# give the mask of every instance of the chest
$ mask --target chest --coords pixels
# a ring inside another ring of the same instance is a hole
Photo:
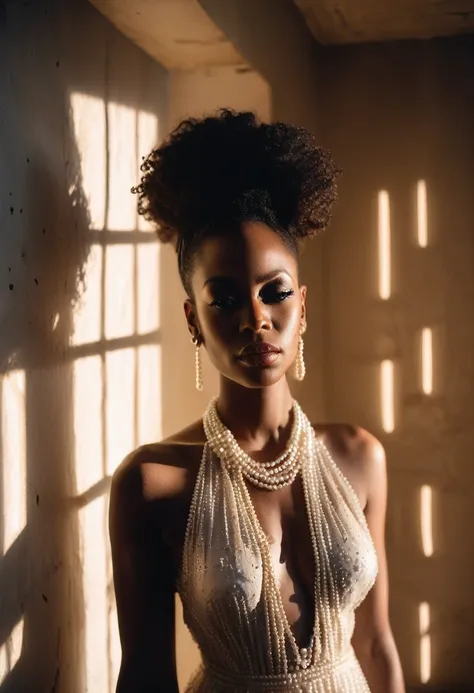
[[[257,520],[267,540],[275,578],[283,595],[289,602],[293,595],[298,593],[301,600],[310,596],[313,588],[315,568],[314,549],[307,509],[301,477],[297,477],[292,485],[277,491],[266,491],[247,484],[247,487]],[[165,541],[170,547],[174,558],[176,575],[180,574],[186,533],[201,455],[196,453],[196,458],[182,473],[179,482],[180,492],[169,506],[163,532]],[[362,508],[365,504],[364,482],[347,466],[341,468],[356,493]],[[290,606],[289,611],[298,611]]]
[[[278,491],[267,492],[248,485],[249,495],[259,524],[267,540],[275,578],[282,592],[290,594],[298,584],[299,588],[309,593],[314,580],[313,549],[309,522],[301,478],[297,477],[292,485]]]
[[[191,542],[187,542],[185,550],[187,575],[193,575],[193,601],[206,609],[208,604],[228,604],[230,599],[242,599],[248,613],[255,613],[265,605],[265,590],[270,583],[274,584],[280,596],[285,619],[300,642],[308,642],[313,626],[313,615],[317,604],[332,604],[335,608],[348,607],[353,603],[361,566],[361,556],[368,555],[367,533],[361,524],[360,510],[351,506],[350,497],[341,494],[335,477],[321,478],[319,491],[311,494],[310,472],[296,478],[291,485],[277,491],[263,491],[247,484],[241,476],[226,479],[218,470],[214,478],[219,480],[214,486],[212,472],[207,480],[201,480],[203,495],[213,499],[209,505],[195,507],[191,525]]]

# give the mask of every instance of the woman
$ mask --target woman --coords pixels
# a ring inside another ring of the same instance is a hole
[[[203,418],[160,443],[148,445],[130,454],[114,475],[109,513],[122,657],[117,693],[178,692],[174,645],[174,593],[180,592],[186,621],[201,650],[203,665],[187,690],[202,693],[276,692],[335,693],[403,693],[401,668],[388,620],[387,573],[384,545],[386,474],[382,445],[364,429],[338,424],[311,424],[291,395],[286,374],[293,369],[300,380],[304,375],[303,336],[306,326],[306,287],[299,284],[298,243],[326,227],[336,195],[337,170],[328,153],[317,146],[308,131],[280,123],[260,124],[253,114],[222,110],[214,117],[186,120],[143,162],[138,211],[157,225],[160,239],[175,243],[180,274],[188,297],[184,307],[189,331],[196,349],[196,386],[202,388],[199,349],[205,347],[220,376],[219,397],[211,402]]]

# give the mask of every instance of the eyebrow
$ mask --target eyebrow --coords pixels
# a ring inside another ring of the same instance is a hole
[[[256,284],[262,284],[273,279],[282,274],[287,275],[290,279],[292,278],[288,271],[284,269],[278,269],[259,275],[255,279]],[[233,283],[236,281],[234,278],[226,276],[215,276],[206,280],[203,285],[203,289],[207,285],[213,283]]]

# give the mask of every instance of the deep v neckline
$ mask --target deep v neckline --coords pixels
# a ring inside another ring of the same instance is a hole
[[[263,559],[263,554],[266,553],[269,578],[277,598],[279,616],[292,645],[296,656],[306,661],[302,665],[304,669],[311,663],[313,646],[315,641],[317,625],[317,596],[316,592],[317,572],[317,549],[312,536],[311,548],[314,572],[312,591],[312,614],[309,640],[307,644],[298,643],[296,636],[286,614],[281,593],[275,573],[271,557],[270,543],[260,521],[245,480],[242,475],[242,486],[244,490],[244,496],[255,531],[259,539],[259,548]],[[308,459],[306,459],[297,477],[301,479],[304,500],[305,516],[309,529],[311,526],[311,520],[308,507],[305,474],[312,455],[308,454]],[[314,446],[314,435],[310,445]]]

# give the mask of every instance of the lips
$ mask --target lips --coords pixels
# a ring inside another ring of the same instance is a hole
[[[242,357],[258,355],[267,354],[275,354],[280,353],[280,349],[272,344],[261,342],[263,343],[253,343],[246,346],[241,352],[240,356]]]
[[[278,347],[268,343],[254,343],[246,346],[242,351],[239,358],[243,363],[250,367],[264,368],[272,365],[277,359],[281,351]]]

